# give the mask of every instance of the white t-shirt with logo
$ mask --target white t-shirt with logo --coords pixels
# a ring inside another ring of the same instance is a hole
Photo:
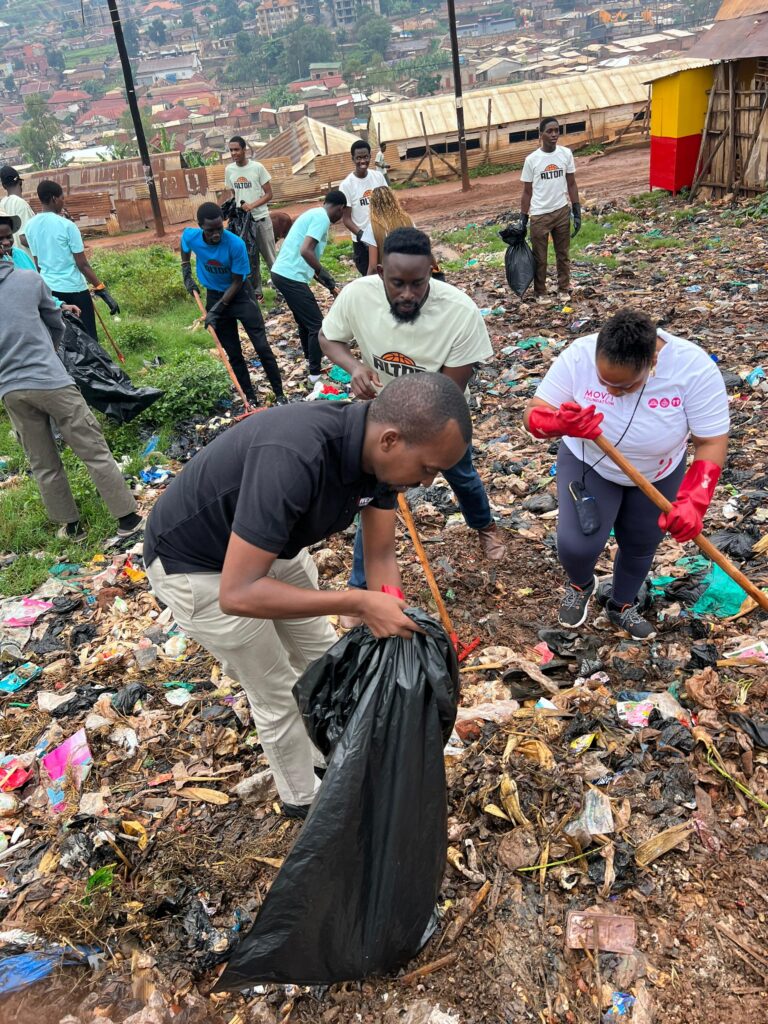
[[[596,334],[577,339],[556,359],[536,391],[536,397],[557,408],[564,402],[575,402],[584,407],[591,405],[604,414],[602,428],[606,438],[615,445],[631,421],[631,425],[617,447],[648,480],[657,481],[670,474],[684,457],[690,433],[699,438],[710,438],[727,433],[729,428],[728,400],[722,376],[713,360],[696,344],[659,330],[659,337],[666,343],[659,353],[654,375],[649,377],[643,391],[613,397],[599,381],[595,364]],[[601,460],[594,470],[604,478],[623,485],[631,485],[631,481],[593,442],[579,438],[564,437],[564,443],[574,455],[592,465]]]
[[[225,171],[225,186],[233,191],[237,206],[242,202],[250,204],[262,198],[265,193],[264,185],[271,180],[271,176],[265,167],[255,160],[250,160],[242,167],[235,163],[229,164]],[[268,205],[265,204],[251,211],[252,217],[256,220],[260,220],[269,216]]]
[[[364,178],[358,177],[352,172],[342,181],[339,187],[347,199],[347,204],[351,209],[352,220],[359,230],[364,230],[370,222],[370,197],[373,190],[378,187],[386,187],[387,183],[383,174],[376,170],[369,170]]]
[[[540,148],[526,157],[520,181],[533,184],[530,215],[535,216],[553,212],[562,209],[569,201],[566,173],[576,173],[573,155],[570,149],[558,145],[552,153],[546,153]]]
[[[364,364],[376,370],[384,385],[403,375],[418,372],[439,372],[443,366],[458,367],[489,359],[494,353],[482,315],[472,299],[457,288],[444,282],[432,280],[428,296],[415,322],[400,322],[392,316],[382,280],[377,274],[355,280],[344,286],[323,321],[322,330],[328,340],[345,343],[356,341]]]

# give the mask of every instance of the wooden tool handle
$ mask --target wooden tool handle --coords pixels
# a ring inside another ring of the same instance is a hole
[[[405,495],[401,492],[398,496],[398,505],[409,532],[431,592],[437,606],[441,622],[449,637],[453,638],[454,632],[451,620],[444,603],[422,543],[419,537],[415,523]]]
[[[599,435],[594,442],[650,500],[663,512],[669,512],[672,506],[668,499],[664,497],[652,483],[646,479],[604,435]],[[716,564],[728,575],[763,609],[768,610],[768,595],[756,586],[720,551],[701,533],[693,538],[694,542],[709,559]]]
[[[228,372],[236,391],[239,395],[244,404],[246,412],[252,411],[252,407],[245,395],[236,377],[232,368],[228,357],[222,345],[214,328],[210,325],[207,329],[214,340],[221,360]],[[207,312],[202,303],[199,292],[193,289],[192,293],[196,301],[203,318],[205,318]]]

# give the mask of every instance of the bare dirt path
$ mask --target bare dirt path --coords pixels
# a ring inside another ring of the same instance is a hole
[[[452,181],[401,192],[399,197],[404,207],[424,229],[431,231],[459,225],[456,221],[490,217],[518,208],[521,193],[520,172],[516,171],[473,180],[470,193],[462,193],[459,183]],[[593,156],[577,158],[577,174],[582,201],[586,204],[620,198],[648,189],[649,149],[618,151],[607,156]],[[90,238],[87,244],[93,248],[130,248],[149,245],[157,241],[154,230],[149,229],[129,235]],[[161,242],[177,248],[184,225],[172,225]],[[312,204],[307,202],[281,207],[295,219]]]

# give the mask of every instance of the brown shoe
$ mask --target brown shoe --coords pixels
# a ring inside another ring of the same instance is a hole
[[[354,628],[362,624],[363,620],[361,617],[352,615],[341,615],[339,618],[339,624],[342,629],[349,630]]]
[[[481,547],[484,557],[491,560],[500,560],[504,558],[506,554],[506,546],[502,532],[493,520],[488,526],[477,531]]]

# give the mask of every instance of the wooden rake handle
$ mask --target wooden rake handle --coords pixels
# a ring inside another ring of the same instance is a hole
[[[228,357],[220,341],[214,328],[210,325],[207,329],[214,340],[221,360],[228,372],[236,391],[239,395],[244,404],[245,411],[250,412],[254,410],[246,397],[236,377],[232,368]],[[193,290],[193,294],[203,318],[206,316],[206,311],[203,305],[198,291]]]
[[[425,550],[418,534],[417,528],[405,495],[401,491],[398,495],[398,504],[400,512],[405,522],[434,600],[437,606],[441,622],[452,641],[455,635],[452,623],[430,565]]]
[[[626,458],[617,448],[602,435],[598,435],[594,442],[650,500],[663,512],[669,512],[672,505]],[[694,542],[709,559],[716,564],[739,585],[762,608],[768,611],[768,596],[747,578],[735,565],[701,533],[693,538]]]

